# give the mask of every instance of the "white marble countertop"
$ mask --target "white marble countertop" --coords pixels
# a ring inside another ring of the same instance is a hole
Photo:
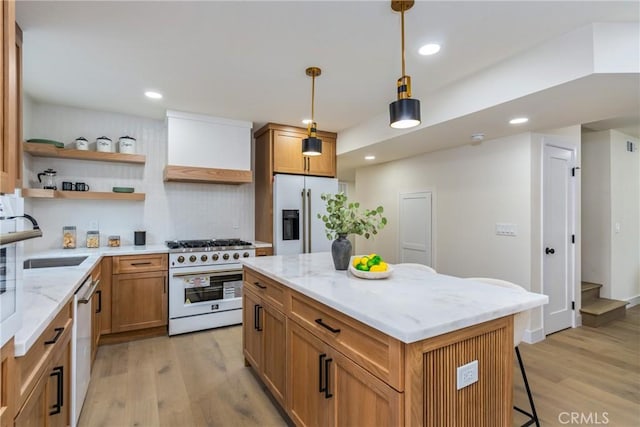
[[[367,280],[358,278],[346,271],[335,271],[330,252],[308,254],[250,258],[243,260],[244,264],[269,277],[301,293],[405,343],[411,343],[543,305],[548,302],[548,297],[544,295],[496,286],[441,274],[434,274],[415,269],[395,267],[391,278],[380,280]]]
[[[22,326],[17,332],[14,339],[16,356],[23,356],[30,348],[63,307],[73,296],[76,291],[103,256],[111,256],[139,254],[166,253],[168,248],[164,245],[160,245],[109,247],[104,247],[93,249],[82,248],[74,249],[61,249],[49,250],[25,255],[25,259],[57,257],[63,257],[88,256],[79,266],[29,269],[24,270],[23,281],[23,303]]]

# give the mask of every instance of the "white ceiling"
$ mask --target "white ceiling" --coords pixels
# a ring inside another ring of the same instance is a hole
[[[255,129],[268,121],[296,125],[309,114],[311,81],[303,71],[311,65],[322,67],[322,74],[316,81],[316,119],[320,129],[341,132],[387,112],[389,102],[395,99],[395,81],[400,75],[400,15],[391,11],[389,1],[248,1],[170,2],[18,1],[17,18],[24,32],[24,91],[38,101],[159,118],[163,118],[167,108],[255,122]],[[638,22],[639,1],[494,2],[419,1],[406,15],[407,71],[413,78],[414,98],[428,99],[429,94],[520,53],[591,22]],[[420,57],[416,52],[420,44],[433,41],[442,44],[442,52],[431,57]],[[143,97],[144,90],[159,90],[165,97],[157,102]],[[610,117],[576,117],[579,123],[612,118]],[[339,157],[339,163],[349,164],[348,153]],[[634,126],[638,115],[627,112]],[[478,118],[489,119],[490,109]],[[460,126],[448,126],[452,132]],[[353,168],[362,163],[351,162]]]

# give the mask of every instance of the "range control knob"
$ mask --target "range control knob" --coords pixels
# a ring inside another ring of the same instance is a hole
[[[217,261],[219,259],[219,255],[217,254],[213,254],[211,257],[213,261]]]
[[[182,255],[177,258],[178,263],[183,263],[185,260],[184,255],[183,257]]]
[[[206,254],[202,255],[200,259],[201,259],[202,262],[206,262],[208,258]]]
[[[229,259],[229,255],[230,254],[227,253],[223,254],[223,258],[224,260],[228,260]]]
[[[250,257],[250,254],[248,252],[244,252],[243,255],[244,258],[246,258]]]
[[[239,259],[240,256],[239,253],[235,253],[234,252],[233,257],[235,260]]]
[[[194,262],[196,261],[197,257],[195,255],[191,255],[189,258],[189,261],[193,263]]]

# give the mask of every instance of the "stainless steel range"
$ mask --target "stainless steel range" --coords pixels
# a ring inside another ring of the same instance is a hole
[[[255,249],[252,243],[236,239],[213,239],[209,240],[179,240],[166,242],[169,249],[169,335],[173,335],[242,323],[242,266],[240,259],[255,256]]]

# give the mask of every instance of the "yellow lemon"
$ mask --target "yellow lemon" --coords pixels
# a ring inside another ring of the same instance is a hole
[[[383,268],[382,272],[383,271],[386,271],[388,268],[388,266],[386,262],[382,261],[380,261],[380,263],[376,266]]]
[[[375,253],[371,253],[368,257],[370,259],[375,257],[376,255]]]
[[[370,259],[366,256],[364,256],[360,259],[360,263],[364,265],[368,265],[367,264],[369,260]]]
[[[359,257],[355,257],[353,260],[353,266],[356,267],[357,267],[357,265],[361,263],[361,258]]]
[[[370,271],[373,272],[382,272],[386,271],[386,266],[378,265],[374,265],[370,267]]]

